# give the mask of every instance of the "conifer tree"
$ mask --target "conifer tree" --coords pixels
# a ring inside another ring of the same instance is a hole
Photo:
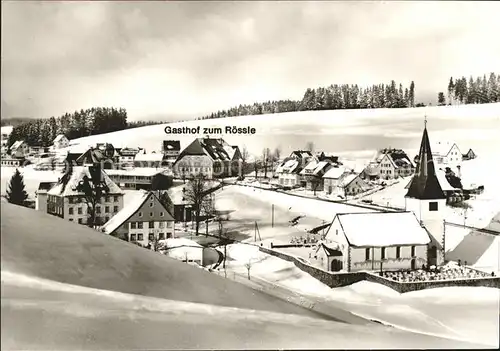
[[[16,205],[25,206],[28,195],[25,190],[25,186],[23,177],[17,168],[10,180],[8,188],[6,192],[7,194],[6,199],[7,197],[8,202]]]

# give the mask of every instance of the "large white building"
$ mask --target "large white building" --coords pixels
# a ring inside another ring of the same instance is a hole
[[[37,206],[41,211],[45,208],[47,213],[81,224],[87,224],[89,216],[89,211],[84,192],[77,189],[78,185],[86,177],[89,179],[100,177],[101,182],[107,188],[96,207],[96,223],[105,223],[123,208],[123,191],[101,170],[92,166],[74,166],[46,193],[46,207],[42,202],[42,197]],[[97,173],[92,177],[93,170]]]
[[[140,244],[143,246],[147,246],[157,240],[162,240],[174,237],[175,233],[174,222],[174,218],[160,201],[153,191],[141,191],[137,196],[112,218],[101,227],[102,231],[110,235],[112,235],[124,240]]]
[[[447,141],[448,142],[438,142],[431,144],[432,148],[432,154],[434,162],[437,167],[444,165],[452,167],[455,167],[462,164],[463,156],[461,152],[456,143]]]
[[[299,186],[301,177],[299,173],[302,169],[300,166],[300,161],[296,159],[288,159],[278,166],[275,173],[278,177],[279,183],[281,186],[288,187],[292,187]]]

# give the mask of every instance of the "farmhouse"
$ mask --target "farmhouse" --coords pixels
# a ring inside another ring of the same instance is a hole
[[[447,141],[448,142],[438,142],[432,144],[432,153],[433,159],[436,165],[441,165],[456,166],[461,164],[463,156],[458,147],[456,143]]]
[[[65,135],[61,134],[60,134],[58,135],[57,135],[53,142],[52,148],[55,150],[56,150],[68,147],[69,145],[69,141]]]
[[[305,180],[305,185],[306,189],[316,191],[322,191],[324,186],[323,175],[333,166],[329,162],[323,161],[317,161],[316,159],[312,159],[300,173],[303,178],[303,183]]]
[[[140,194],[129,204],[120,211],[101,227],[101,230],[107,234],[120,238],[120,239],[140,244],[145,247],[151,244],[156,240],[163,240],[167,238],[173,238],[175,232],[174,223],[174,219],[153,191],[145,191]]]
[[[296,150],[291,153],[289,157],[298,161],[299,161],[299,166],[303,168],[313,159],[317,159],[315,160],[319,161],[317,157],[313,155],[312,151]]]
[[[238,146],[231,146],[222,139],[215,139],[207,137],[205,138],[197,138],[182,151],[173,166],[175,175],[180,178],[193,176],[197,174],[202,174],[210,179],[220,177],[227,177],[237,175],[241,168],[242,158]]]
[[[366,191],[369,190],[369,185],[361,178],[359,174],[353,173],[345,174],[339,181],[339,188],[341,189],[341,193],[345,196],[352,196],[357,195]]]
[[[428,254],[428,261],[430,265],[440,265],[444,264],[445,243],[444,228],[444,212],[446,204],[446,198],[437,175],[426,127],[424,129],[415,172],[405,197],[405,209],[414,213],[419,221],[424,225],[430,235],[431,241]]]
[[[471,149],[469,149],[469,150],[466,154],[462,155],[462,160],[471,160],[476,158],[477,156],[473,150]]]
[[[122,147],[124,148],[119,148],[115,149],[117,153],[117,157],[119,166],[118,168],[127,168],[134,167],[134,163],[135,157],[139,152],[139,148],[138,148]]]
[[[288,160],[279,165],[277,169],[276,168],[276,173],[278,177],[280,185],[286,187],[294,187],[299,185],[300,181],[300,171],[302,170],[299,165],[299,161],[294,159],[288,159]]]
[[[123,208],[123,192],[102,170],[99,166],[76,166],[74,167],[69,167],[67,172],[63,176],[47,193],[47,203],[46,207],[47,213],[81,224],[87,224],[89,210],[85,197],[85,193],[77,188],[80,182],[87,178],[91,182],[97,184],[102,184],[104,188],[104,194],[100,200],[96,207],[96,223],[105,223]],[[41,202],[38,207],[41,209],[45,207]]]
[[[325,237],[324,261],[330,271],[342,271],[351,272],[365,270],[382,270],[415,269],[427,263],[427,249],[430,239],[426,229],[422,227],[413,213],[409,212],[375,212],[371,213],[345,213],[336,215]]]
[[[387,179],[394,179],[400,177],[405,177],[411,175],[416,167],[405,152],[400,149],[387,148],[379,151],[374,160],[370,162],[363,172],[364,176],[370,179],[378,178]]]
[[[342,194],[344,193],[341,184],[341,179],[349,173],[349,172],[345,167],[341,166],[334,166],[327,171],[323,176],[324,186],[324,192],[327,194],[337,193],[340,189]]]
[[[99,148],[90,148],[85,152],[78,157],[75,161],[76,165],[81,166],[85,166],[99,164],[101,165],[103,169],[113,169],[117,164],[114,157],[114,149],[111,144],[107,144],[112,146],[107,148],[106,147],[103,151],[103,147]]]
[[[121,189],[128,190],[166,190],[173,184],[173,176],[171,171],[163,170],[155,168],[136,168],[132,169],[128,169],[124,170],[120,169],[110,169],[105,171],[112,181],[116,183]]]
[[[19,140],[15,142],[14,142],[9,149],[10,153],[11,158],[25,158],[29,153],[29,148],[28,144],[24,141],[23,140]]]

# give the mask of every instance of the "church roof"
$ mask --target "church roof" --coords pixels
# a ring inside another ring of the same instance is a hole
[[[446,197],[441,187],[437,177],[427,130],[425,127],[424,129],[415,173],[411,181],[406,197],[424,200],[441,199],[445,199]]]

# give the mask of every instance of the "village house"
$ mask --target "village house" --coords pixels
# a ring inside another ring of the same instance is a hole
[[[462,160],[471,160],[476,158],[477,156],[473,150],[471,149],[469,149],[469,150],[466,154],[462,155]]]
[[[69,141],[65,135],[64,134],[60,134],[58,135],[57,135],[53,142],[52,148],[55,150],[56,150],[68,147],[69,145]]]
[[[173,166],[176,177],[180,178],[193,176],[197,174],[201,174],[210,179],[215,178],[237,176],[240,172],[242,164],[242,158],[238,146],[231,146],[222,139],[215,139],[207,137],[205,138],[197,138],[182,151]]]
[[[295,187],[300,185],[300,180],[301,178],[299,173],[302,169],[299,165],[299,161],[294,159],[289,159],[278,166],[275,173],[278,177],[279,184],[284,187],[288,187],[290,188]]]
[[[342,271],[346,272],[387,270],[416,269],[427,263],[427,255],[428,245],[431,241],[426,229],[422,227],[413,213],[409,212],[371,212],[367,213],[345,213],[336,215],[326,234],[324,243],[327,248],[317,252],[322,255],[325,266],[330,271]],[[376,231],[374,236],[374,227]]]
[[[463,156],[458,147],[456,143],[451,142],[437,142],[432,144],[432,152],[433,160],[437,166],[443,165],[447,165],[453,167],[458,166],[456,165],[461,165]]]
[[[129,168],[133,168],[134,164],[135,156],[140,152],[139,148],[124,147],[122,148],[117,148],[115,149],[117,156],[117,160],[119,165],[119,169]]]
[[[110,143],[109,146],[110,147],[99,145],[96,148],[92,147],[82,154],[74,161],[77,166],[87,166],[91,165],[100,164],[103,169],[109,170],[114,168],[118,165],[114,156],[114,149]]]
[[[426,229],[430,235],[431,241],[428,248],[428,261],[430,265],[440,265],[444,264],[445,250],[444,222],[444,213],[446,205],[446,196],[442,188],[436,172],[436,167],[434,163],[433,156],[426,126],[424,129],[415,172],[405,197],[405,209],[414,213],[417,218]]]
[[[163,240],[169,238],[173,238],[175,235],[174,218],[168,211],[155,194],[155,192],[149,191],[144,191],[139,194],[126,206],[100,228],[105,233],[119,238],[126,241],[134,242],[146,247],[153,244],[157,240]]]
[[[10,155],[13,158],[17,158],[21,159],[26,157],[29,153],[29,148],[28,144],[24,141],[23,140],[19,140],[15,142],[14,142],[9,149]]]
[[[344,191],[341,185],[341,179],[348,174],[350,174],[349,170],[342,166],[334,166],[327,171],[323,176],[324,187],[324,191],[326,194],[339,193],[344,195]]]
[[[164,168],[167,164],[165,160],[165,156],[161,153],[152,152],[150,153],[140,152],[135,155],[134,160],[134,167],[139,168]]]
[[[350,173],[348,174],[344,174],[344,176],[340,178],[339,183],[340,194],[346,197],[349,196],[354,196],[367,191],[370,189],[368,183],[363,180],[360,176],[360,174],[354,173]]]
[[[364,176],[370,179],[380,178],[388,180],[389,179],[396,179],[400,177],[406,177],[413,174],[415,167],[413,163],[405,152],[400,149],[387,148],[379,151],[374,160],[370,162],[363,172]]]
[[[181,148],[180,141],[178,140],[164,140],[162,144],[162,151],[165,157],[165,159],[169,164],[173,164],[176,161],[180,154]]]
[[[123,190],[166,190],[173,185],[173,173],[169,170],[164,170],[156,168],[136,168],[132,169],[108,169],[104,171],[110,178],[114,182]]]
[[[184,195],[185,191],[185,185],[181,185],[179,186],[173,186],[168,189],[167,192],[174,206],[174,218],[176,222],[190,222],[193,218],[192,208],[192,204],[186,199]]]
[[[322,191],[324,186],[324,181],[323,176],[332,166],[329,162],[325,161],[317,161],[316,159],[312,159],[300,173],[301,176],[303,176],[303,181],[305,181],[305,186],[307,190],[318,191]]]
[[[109,177],[99,166],[75,166],[67,168],[69,169],[64,175],[47,193],[47,203],[45,208],[41,198],[38,207],[42,210],[44,207],[48,213],[70,221],[82,224],[86,224],[88,220],[88,214],[89,212],[84,192],[77,189],[78,185],[87,177],[91,182],[98,181],[103,185],[104,193],[96,207],[96,223],[105,223],[123,208],[123,192]]]
[[[317,159],[315,160],[319,161],[317,157],[310,151],[299,150],[295,150],[297,151],[293,151],[290,155],[289,158],[299,161],[299,166],[303,168],[313,159]]]

